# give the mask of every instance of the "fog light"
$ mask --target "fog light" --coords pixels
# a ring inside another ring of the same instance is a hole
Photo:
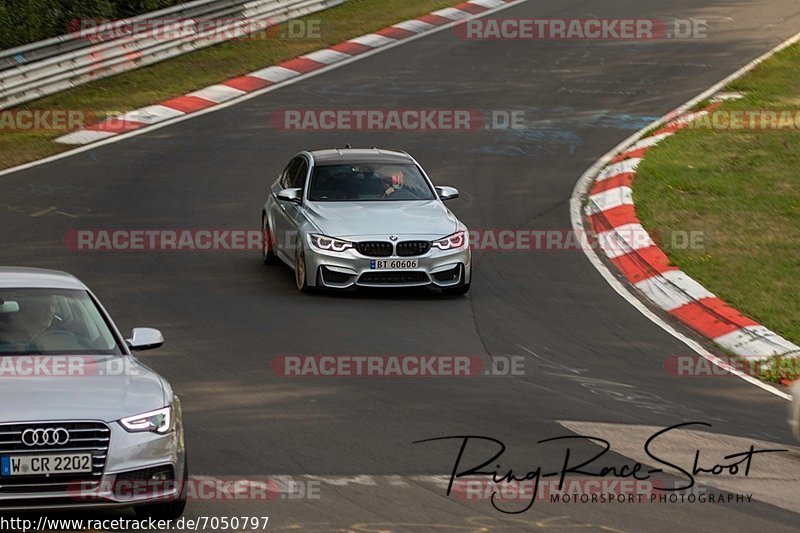
[[[171,480],[172,476],[171,471],[161,471],[155,473],[150,477],[150,481],[166,481]]]
[[[117,474],[114,485],[114,493],[116,498],[120,500],[134,500],[145,498],[158,498],[166,496],[175,491],[176,485],[174,478],[174,472],[171,465],[144,469]]]

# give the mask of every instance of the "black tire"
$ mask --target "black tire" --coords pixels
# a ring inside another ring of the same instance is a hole
[[[185,510],[187,502],[186,489],[189,480],[188,465],[188,458],[185,457],[183,482],[182,482],[180,495],[175,499],[159,503],[142,505],[134,507],[134,511],[138,519],[169,520],[175,520],[181,517]]]
[[[304,253],[302,244],[298,242],[295,257],[294,274],[297,289],[301,292],[309,292],[310,288],[307,282],[307,276]]]
[[[280,262],[273,250],[273,245],[269,227],[268,219],[266,213],[262,213],[262,222],[261,226],[262,232],[262,259],[265,265],[275,265]]]

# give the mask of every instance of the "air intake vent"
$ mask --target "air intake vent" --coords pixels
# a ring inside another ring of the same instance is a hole
[[[359,280],[359,284],[393,284],[397,285],[402,284],[418,284],[427,283],[431,280],[425,272],[417,271],[388,271],[386,272],[370,272],[362,274]]]
[[[393,251],[393,246],[391,243],[382,241],[370,241],[366,242],[361,242],[356,244],[357,251],[363,255],[370,257],[388,257],[392,255]]]
[[[418,256],[423,255],[429,251],[431,247],[431,243],[428,241],[405,241],[397,244],[397,255],[403,257]]]

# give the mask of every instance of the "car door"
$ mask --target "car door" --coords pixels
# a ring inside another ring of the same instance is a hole
[[[294,202],[283,201],[275,199],[273,216],[274,230],[276,234],[277,250],[290,259],[294,259],[297,229],[302,221],[302,206]],[[307,159],[302,155],[294,158],[287,166],[277,184],[277,190],[273,190],[274,195],[281,189],[296,188],[304,188],[309,166]]]

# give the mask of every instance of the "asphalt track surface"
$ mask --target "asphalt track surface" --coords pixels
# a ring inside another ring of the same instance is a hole
[[[458,450],[456,441],[412,445],[413,440],[472,433],[501,439],[508,447],[503,463],[520,471],[563,462],[564,447],[534,445],[538,439],[581,433],[608,435],[615,451],[604,464],[620,464],[641,454],[643,442],[657,428],[688,421],[704,421],[720,449],[700,449],[710,460],[747,449],[751,441],[793,445],[785,423],[785,401],[740,380],[671,377],[664,369],[664,359],[690,350],[639,313],[610,288],[580,251],[477,253],[472,291],[468,297],[445,297],[426,291],[301,296],[287,267],[265,267],[254,253],[74,253],[61,242],[72,228],[256,228],[268,185],[293,153],[306,148],[351,145],[400,147],[415,155],[437,183],[457,186],[464,196],[451,207],[470,228],[569,229],[569,196],[580,173],[622,139],[795,33],[800,25],[800,5],[794,0],[693,1],[615,0],[523,2],[495,17],[620,17],[707,18],[712,23],[707,40],[636,42],[465,41],[443,31],[218,112],[0,178],[1,263],[70,270],[93,288],[125,331],[139,324],[162,328],[168,345],[141,358],[171,381],[183,399],[193,474],[218,477],[321,476],[318,500],[190,503],[187,516],[269,515],[271,529],[383,531],[563,529],[796,531],[800,454],[795,450],[754,464],[751,476],[723,489],[763,494],[750,504],[539,504],[520,516],[498,513],[488,501],[468,502],[450,497],[427,476],[449,475]],[[275,355],[385,354],[525,356],[526,376],[510,378],[356,379],[293,379],[274,376],[268,364]],[[277,131],[269,123],[273,111],[302,108],[363,108],[524,109],[530,126],[523,131],[337,133]],[[676,445],[685,465],[700,445],[688,435]],[[584,454],[600,448],[576,445]]]

